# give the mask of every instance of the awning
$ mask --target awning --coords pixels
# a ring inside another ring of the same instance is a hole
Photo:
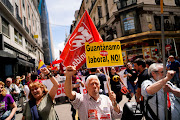
[[[12,58],[16,58],[16,56],[7,52],[6,52],[2,50],[0,50],[0,57],[5,57]]]
[[[17,61],[19,65],[21,65],[29,67],[34,67],[34,64],[31,63],[27,61],[17,58]]]
[[[161,31],[147,31],[145,32],[134,34],[127,36],[122,37],[114,39],[113,41],[121,41],[121,43],[125,43],[134,41],[138,40],[136,41],[142,40],[157,39],[161,39]],[[165,31],[165,38],[180,38],[179,35],[180,37],[180,31]]]

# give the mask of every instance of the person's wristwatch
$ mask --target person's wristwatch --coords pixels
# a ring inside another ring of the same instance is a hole
[[[50,71],[46,76],[49,76],[47,77],[52,78],[53,76]]]

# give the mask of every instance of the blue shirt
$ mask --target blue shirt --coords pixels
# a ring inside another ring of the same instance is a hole
[[[141,85],[141,93],[146,101],[149,95],[150,96],[155,96],[148,100],[150,101],[148,102],[151,108],[156,115],[157,115],[156,106],[156,99],[155,95],[157,94],[151,95],[146,92],[146,88],[156,82],[153,78],[149,78],[153,81],[147,80],[145,80]],[[169,96],[171,104],[171,113],[172,119],[170,120],[180,120],[180,98],[175,96],[173,93],[169,92]],[[162,87],[157,93],[158,99],[158,107],[159,119],[161,120],[165,120],[165,116],[164,109],[165,105],[164,92]],[[168,82],[172,88],[180,90],[180,89],[175,86],[170,82],[168,80]],[[150,114],[149,115],[150,117]]]
[[[176,60],[173,62],[171,62],[169,68],[170,66],[170,70],[173,70],[177,72],[175,73],[179,73],[180,62]]]

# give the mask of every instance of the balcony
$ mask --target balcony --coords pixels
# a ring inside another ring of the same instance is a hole
[[[133,5],[137,4],[137,0],[120,0],[116,2],[117,8],[119,10],[127,7]]]
[[[165,15],[164,20],[164,30],[167,31],[175,31],[180,30],[180,24],[179,19],[180,17],[175,16],[174,20],[175,18],[175,24],[173,23],[172,22],[169,18],[170,17],[166,17]],[[154,17],[155,23],[156,32],[157,31],[161,31],[161,17],[160,16],[156,16]]]
[[[25,28],[28,33],[29,33],[29,30],[27,26],[25,24]]]
[[[19,15],[20,14],[16,14],[16,17],[20,24],[22,25],[22,20]]]
[[[9,11],[13,14],[14,10],[14,9],[10,2],[8,1],[10,0],[1,0],[3,4],[7,7]]]
[[[93,0],[95,1],[92,1],[91,6],[89,10],[89,14],[90,14],[97,0]]]
[[[34,40],[34,36],[31,32],[31,36]]]

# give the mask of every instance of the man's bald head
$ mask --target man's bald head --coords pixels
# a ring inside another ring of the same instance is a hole
[[[9,87],[12,83],[12,78],[8,77],[6,80],[6,85]]]

